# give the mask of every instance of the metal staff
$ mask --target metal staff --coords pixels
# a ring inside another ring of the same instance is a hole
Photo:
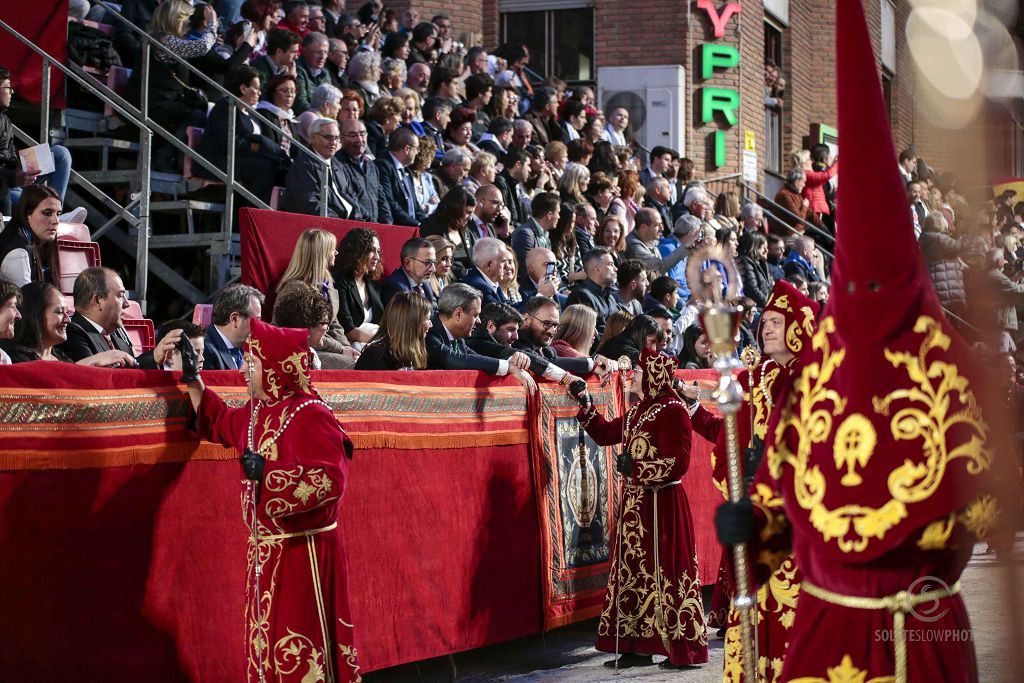
[[[252,578],[253,584],[254,608],[256,623],[256,661],[260,683],[265,683],[265,676],[262,664],[262,655],[263,643],[260,586],[261,565],[257,514],[260,482],[249,477],[247,471],[247,497],[250,503],[250,530],[254,551],[254,570]],[[248,434],[248,449],[243,458],[251,457],[255,460],[258,456],[255,445],[254,431],[257,415],[257,409],[254,385],[254,366],[250,356],[247,361],[250,414],[250,420]]]
[[[739,440],[737,415],[743,402],[743,388],[733,373],[743,365],[735,357],[739,336],[739,328],[743,313],[742,307],[719,304],[709,304],[700,314],[701,322],[716,357],[713,368],[721,374],[715,394],[716,402],[725,419],[728,462],[728,489],[730,502],[738,502],[746,496]],[[748,562],[749,553],[746,544],[739,544],[732,547],[736,582],[736,593],[733,604],[740,616],[742,660],[745,681],[757,681],[756,638],[753,624],[755,601]]]
[[[619,674],[621,607],[620,596],[621,592],[623,531],[622,526],[623,509],[620,507],[617,523],[617,570],[615,581],[616,632],[615,637],[615,675]],[[632,363],[629,357],[624,355],[619,358],[617,362],[623,389],[622,453],[619,458],[626,457],[626,446],[630,383],[626,378],[625,373],[630,372],[632,367]],[[624,506],[624,475],[617,467],[618,477],[619,505]]]

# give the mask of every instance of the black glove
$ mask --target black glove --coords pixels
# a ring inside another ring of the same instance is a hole
[[[241,457],[241,464],[244,472],[247,479],[258,482],[262,481],[266,461],[264,457],[247,449]]]
[[[567,392],[570,396],[579,402],[581,406],[584,410],[588,410],[591,405],[591,399],[587,390],[587,384],[583,379],[578,379],[569,384]]]
[[[199,379],[200,371],[198,365],[198,356],[190,341],[186,335],[183,333],[176,346],[181,357],[182,365],[182,372],[181,381],[186,384],[193,383]]]
[[[762,459],[764,446],[763,442],[757,435],[753,439],[752,445],[744,450],[743,455],[744,460],[743,465],[743,476],[745,487],[749,491],[760,465]]]
[[[632,457],[627,453],[623,451],[617,456],[616,463],[616,468],[622,475],[627,476],[631,475],[633,468],[633,464]]]
[[[732,546],[744,543],[750,540],[754,534],[754,521],[752,504],[749,498],[744,498],[737,502],[725,502],[716,510],[715,519],[715,525],[718,538],[721,544],[727,546]]]

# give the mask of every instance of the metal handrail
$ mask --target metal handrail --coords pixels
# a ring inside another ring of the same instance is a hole
[[[745,192],[749,192],[783,213],[783,215],[787,215],[804,226],[805,232],[809,230],[829,240],[834,240],[834,237],[805,219],[803,219],[777,203],[772,199],[745,183],[742,182],[738,184]],[[792,228],[792,226],[783,222],[783,225],[787,225],[794,232],[799,233],[799,231]]]

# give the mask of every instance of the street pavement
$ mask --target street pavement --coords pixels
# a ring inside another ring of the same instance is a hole
[[[469,683],[508,681],[539,681],[546,683],[614,681],[677,682],[708,683],[721,681],[723,662],[722,639],[712,637],[709,643],[710,662],[696,669],[667,671],[654,666],[623,670],[617,675],[601,664],[612,656],[596,651],[593,646],[596,629],[596,619],[558,629],[546,634],[520,639],[443,658],[438,658],[372,673],[363,677],[369,683],[440,683],[453,680]],[[1009,653],[1014,646],[1009,640],[1005,627],[1012,605],[1006,598],[1004,561],[985,551],[985,544],[979,544],[961,579],[962,592],[972,623],[979,668],[979,680],[983,683],[1021,683],[1009,671]],[[1018,598],[1021,602],[1020,618],[1024,618],[1024,533],[1019,533],[1016,540],[1014,564]]]

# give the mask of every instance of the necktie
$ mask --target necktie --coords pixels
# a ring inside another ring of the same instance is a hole
[[[415,217],[416,215],[416,201],[415,192],[410,174],[403,168],[399,169],[400,179],[402,182],[406,196],[407,210],[410,216]]]
[[[229,350],[232,358],[235,364],[235,369],[241,369],[243,362],[243,355],[241,350],[237,348],[233,348]]]
[[[106,334],[102,335],[108,346],[109,350],[117,350],[112,340],[110,335]]]
[[[452,342],[452,346],[453,350],[457,353],[465,353],[465,349],[463,347],[461,339],[454,339]]]

